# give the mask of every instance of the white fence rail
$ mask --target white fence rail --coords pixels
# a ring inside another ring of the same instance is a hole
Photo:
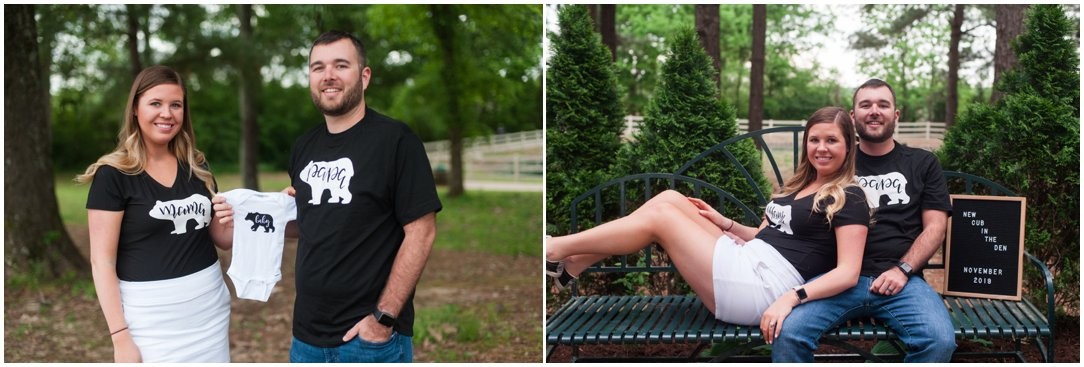
[[[469,180],[522,181],[540,180],[544,171],[543,160],[543,130],[528,131],[464,139],[463,158],[465,178]],[[450,142],[446,140],[423,143],[434,171],[437,175],[450,170]]]
[[[527,131],[504,134],[500,134],[483,137],[474,137],[468,138],[463,140],[464,152],[476,151],[489,152],[494,152],[538,148],[542,147],[543,143],[543,130],[535,130],[531,131]],[[442,153],[446,154],[450,149],[450,141],[446,140],[429,142],[424,143],[426,151],[431,155],[435,153]]]
[[[896,139],[913,139],[942,140],[945,132],[945,122],[900,122],[897,127],[895,135]],[[632,133],[638,129],[639,125],[643,120],[643,116],[625,116],[625,130],[622,136],[626,139],[632,138]],[[768,128],[782,126],[804,126],[805,121],[797,120],[763,120],[763,128]],[[748,119],[738,119],[738,127],[741,133],[748,132]]]

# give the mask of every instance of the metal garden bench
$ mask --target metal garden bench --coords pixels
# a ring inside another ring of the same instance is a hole
[[[573,361],[598,361],[606,358],[581,355],[580,346],[603,344],[691,343],[698,346],[685,356],[652,356],[641,359],[655,361],[679,361],[768,359],[765,355],[747,355],[751,349],[764,345],[758,326],[728,324],[715,319],[694,295],[627,295],[581,294],[577,284],[573,283],[569,300],[547,319],[546,334],[549,356],[557,346],[571,346]],[[760,212],[770,196],[728,149],[739,143],[752,141],[762,148],[763,160],[770,165],[776,184],[781,185],[780,163],[790,158],[791,172],[795,169],[802,126],[772,128],[740,135],[722,142],[698,155],[674,173],[642,173],[614,179],[593,188],[571,201],[571,232],[626,215],[660,191],[671,188],[687,195],[703,198],[722,212],[749,225],[759,225]],[[1037,347],[1044,362],[1053,362],[1054,350],[1054,293],[1052,277],[1047,265],[1025,251],[1027,263],[1034,265],[1046,279],[1047,303],[1045,312],[1028,301],[1013,301],[944,296],[945,304],[956,328],[957,339],[998,339],[1014,342],[1014,351],[957,353],[953,357],[1001,357],[1024,361],[1023,347],[1028,343]],[[841,348],[846,353],[818,354],[817,359],[887,361],[900,361],[904,353],[897,343],[891,343],[896,353],[874,353],[851,343],[863,341],[896,339],[894,332],[875,319],[854,319],[822,336],[821,344]],[[756,206],[750,207],[725,190],[685,174],[708,158],[718,156],[737,167],[755,193]],[[650,246],[637,254],[611,257],[584,272],[629,274],[642,273],[676,275],[676,270],[658,246]],[[1013,192],[987,179],[964,173],[945,171],[952,193],[1016,196]],[[701,357],[701,351],[719,342],[729,346],[719,356]],[[771,151],[770,145],[780,146],[779,140],[790,141],[783,154]],[[943,264],[930,263],[924,269],[943,269]]]

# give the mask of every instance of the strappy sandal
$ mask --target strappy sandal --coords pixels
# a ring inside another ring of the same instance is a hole
[[[557,286],[560,290],[564,290],[570,285],[572,281],[578,279],[566,271],[564,260],[556,261],[546,260],[546,274],[551,277],[555,278]],[[547,239],[553,236],[546,235]]]
[[[564,261],[554,261],[546,260],[546,274],[551,277],[555,278],[557,286],[560,290],[564,290],[570,285],[572,281],[578,278],[569,273],[565,267]]]

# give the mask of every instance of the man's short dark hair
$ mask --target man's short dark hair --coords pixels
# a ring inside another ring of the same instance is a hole
[[[874,78],[871,78],[855,89],[852,98],[852,107],[857,103],[856,97],[859,90],[868,88],[873,89],[883,87],[885,87],[889,89],[892,99],[893,106],[897,106],[896,101],[896,96],[894,91],[892,87],[886,82],[882,80]]]
[[[367,60],[365,48],[361,41],[351,33],[337,30],[332,30],[324,33],[317,37],[310,48],[309,56],[311,57],[312,50],[315,46],[333,43],[345,38],[350,40],[357,51],[361,68],[367,67]]]

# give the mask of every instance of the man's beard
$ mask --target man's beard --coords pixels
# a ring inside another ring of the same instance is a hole
[[[310,96],[314,104],[323,115],[328,116],[341,116],[349,112],[358,106],[364,98],[364,90],[357,85],[344,90],[345,94],[342,98],[341,102],[337,105],[326,105],[322,103],[319,92],[310,91]]]
[[[886,120],[883,125],[882,134],[878,135],[874,135],[869,132],[868,129],[863,127],[866,124],[860,124],[858,128],[856,129],[861,141],[873,143],[881,143],[892,139],[897,124],[894,120],[891,124]]]

